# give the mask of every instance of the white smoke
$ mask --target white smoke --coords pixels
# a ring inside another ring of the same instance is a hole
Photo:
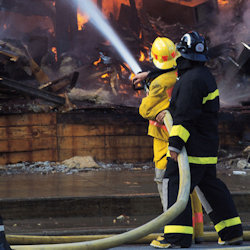
[[[229,56],[237,62],[238,57],[244,48],[242,42],[249,45],[250,43],[250,32],[249,28],[250,18],[250,1],[239,1],[235,0],[230,2],[228,6],[224,6],[221,8],[216,20],[216,25],[214,25],[212,30],[208,34],[211,41],[211,45],[214,46],[220,44],[230,44],[229,49],[225,51],[222,57],[224,61],[225,66]],[[244,77],[240,77],[228,78],[228,74],[231,68],[224,67],[225,72],[219,72],[219,78],[217,81],[220,92],[221,102],[222,105],[231,106],[239,105],[242,101],[246,100],[250,100],[250,88],[248,80],[246,78],[249,76]],[[225,77],[220,77],[223,75]]]
[[[250,43],[250,31],[249,27],[250,19],[250,1],[241,1],[244,4],[240,4],[240,1],[236,1],[231,1],[228,6],[224,6],[220,9],[218,14],[216,18],[216,25],[214,25],[212,29],[208,34],[214,46],[215,45],[228,42],[235,45],[237,49],[238,54],[241,52],[242,48],[241,42],[248,44]]]

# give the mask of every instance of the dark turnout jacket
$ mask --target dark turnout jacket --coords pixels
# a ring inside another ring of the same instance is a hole
[[[194,64],[188,60],[181,58],[180,62],[178,65],[178,75],[179,79],[176,84],[173,90],[169,109],[173,119],[173,127],[170,134],[169,143],[169,150],[176,151],[178,154],[184,145],[185,145],[190,163],[197,164],[217,164],[217,154],[219,141],[218,130],[219,93],[215,80],[207,67],[201,64]]]

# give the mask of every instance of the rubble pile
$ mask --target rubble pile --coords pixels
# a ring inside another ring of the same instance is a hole
[[[131,70],[112,47],[94,28],[90,22],[86,22],[77,28],[79,14],[68,5],[70,1],[63,3],[59,1],[43,2],[38,0],[38,4],[31,3],[31,8],[25,9],[23,5],[14,1],[8,5],[3,4],[2,8],[3,14],[9,13],[14,21],[17,15],[25,21],[34,19],[33,27],[39,17],[43,17],[44,26],[33,30],[30,34],[25,31],[14,34],[14,23],[6,23],[2,26],[6,27],[0,38],[0,113],[43,112],[51,111],[64,112],[74,109],[83,108],[86,103],[111,104],[129,106],[137,106],[144,95],[142,91],[134,92],[131,83]],[[242,34],[248,31],[243,12],[248,8],[246,1],[238,0],[231,3],[225,8],[212,12],[207,21],[202,21],[190,24],[177,22],[173,23],[167,21],[159,16],[151,16],[142,8],[138,8],[136,0],[130,0],[130,5],[120,4],[119,13],[110,13],[109,20],[112,26],[127,46],[141,66],[144,71],[151,67],[150,58],[150,48],[153,41],[157,36],[166,36],[177,42],[186,31],[195,29],[205,35],[209,43],[210,49],[209,53],[211,60],[208,65],[217,78],[219,87],[223,85],[240,95],[243,89],[249,89],[249,44],[248,40],[239,41],[235,39],[234,34],[239,34],[239,25]],[[221,23],[219,16],[227,17],[227,22]],[[245,95],[239,101],[248,101],[249,97]],[[66,15],[60,15],[61,10]],[[64,16],[69,17],[66,22]],[[100,6],[106,11],[105,6]],[[55,30],[56,25],[60,29]]]

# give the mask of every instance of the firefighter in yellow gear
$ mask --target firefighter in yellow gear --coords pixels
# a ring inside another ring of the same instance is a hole
[[[151,56],[153,63],[156,68],[149,72],[144,72],[137,74],[134,78],[134,84],[146,78],[150,83],[146,98],[143,98],[139,108],[139,112],[142,117],[149,120],[148,135],[153,137],[153,146],[155,170],[155,176],[154,180],[157,184],[158,189],[163,207],[164,207],[164,203],[162,195],[162,185],[167,163],[167,157],[169,132],[163,122],[163,119],[165,115],[165,110],[169,107],[172,90],[176,82],[177,76],[176,60],[179,56],[179,54],[174,43],[169,39],[165,37],[157,37],[152,45]],[[195,191],[191,194],[193,213],[193,224],[195,233],[194,238],[201,238],[203,234],[203,218],[202,207]],[[152,241],[151,246],[155,241],[159,241],[161,237],[156,240]]]

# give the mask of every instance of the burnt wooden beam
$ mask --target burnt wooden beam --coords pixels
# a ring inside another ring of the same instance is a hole
[[[8,58],[9,61],[15,62],[19,59],[19,55],[18,55],[15,53],[11,51],[6,50],[1,47],[1,44],[0,46],[0,55],[5,57]]]
[[[40,90],[36,88],[31,86],[27,86],[26,84],[20,83],[20,82],[5,78],[0,78],[0,85],[10,88],[22,93],[26,94],[30,96],[34,96],[51,102],[56,104],[63,105],[65,104],[65,98],[62,97],[48,92],[44,90]]]
[[[39,87],[40,90],[47,90],[51,92],[57,93],[72,89],[75,85],[77,81],[79,74],[80,73],[76,71],[72,73],[64,76],[58,79],[48,82],[44,84]]]

